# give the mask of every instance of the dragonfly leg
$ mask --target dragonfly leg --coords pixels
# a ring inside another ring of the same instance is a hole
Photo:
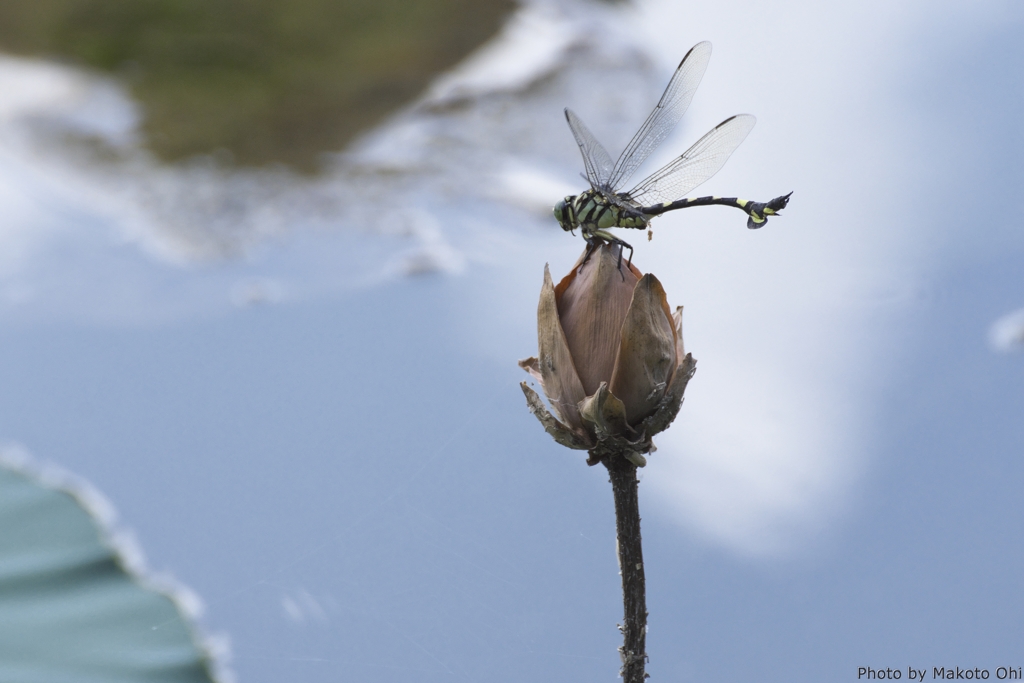
[[[630,267],[633,253],[633,247],[626,242],[603,230],[589,233],[585,237],[588,246],[578,272],[581,272],[583,267],[589,260],[594,251],[600,246],[605,243],[616,245],[620,247],[618,262],[617,266],[621,276],[624,278],[621,265],[623,248],[630,249],[630,255],[627,261],[627,267]]]
[[[621,263],[622,252],[624,248],[628,248],[630,251],[630,255],[627,261],[627,268],[631,268],[631,261],[633,254],[633,249],[631,245],[622,240],[616,240],[616,241],[620,248],[619,258],[618,262],[618,266],[620,273],[624,278],[624,274],[622,274]]]
[[[630,255],[627,261],[627,267],[630,267],[633,253],[633,247],[625,241],[618,238],[605,230],[601,230],[592,232],[593,237],[605,241],[610,244],[616,245],[620,247],[620,251],[618,261],[618,269],[624,280],[624,275],[621,268],[622,252],[623,248],[630,249]]]
[[[582,272],[583,267],[589,260],[595,250],[601,243],[601,239],[593,235],[584,234],[584,238],[587,244],[587,248],[584,257],[580,263],[578,273]]]

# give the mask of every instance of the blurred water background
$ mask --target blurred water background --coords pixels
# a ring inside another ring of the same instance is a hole
[[[652,158],[653,170],[730,114],[752,112],[760,122],[723,171],[697,192],[764,200],[794,189],[791,207],[756,233],[735,210],[709,207],[659,217],[651,244],[634,234],[635,264],[662,279],[672,305],[685,305],[685,342],[700,364],[677,423],[661,439],[641,482],[650,612],[649,671],[656,680],[853,680],[859,667],[1021,666],[1024,360],[1020,354],[1024,238],[1015,198],[1022,180],[1022,11],[1011,2],[681,2],[642,0],[628,4],[543,0],[471,10],[451,2],[437,20],[412,15],[404,3],[362,23],[330,19],[326,4],[227,3],[208,16],[186,2],[155,19],[100,1],[79,3],[64,24],[29,13],[14,18],[46,38],[29,45],[27,27],[0,39],[0,237],[0,438],[77,472],[107,494],[136,532],[152,566],[171,571],[204,598],[204,627],[231,640],[231,666],[241,681],[332,681],[368,675],[386,681],[613,679],[618,667],[620,601],[607,475],[551,442],[525,409],[516,359],[535,353],[535,310],[544,262],[560,277],[583,249],[550,218],[551,204],[582,187],[580,158],[561,111],[572,106],[615,156],[643,121],[683,54],[700,39],[714,42],[712,63],[682,125]],[[200,79],[171,57],[204,54]],[[339,26],[373,35],[358,48]],[[420,45],[423,35],[438,35],[446,50]]]

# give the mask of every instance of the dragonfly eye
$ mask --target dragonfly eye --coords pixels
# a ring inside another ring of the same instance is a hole
[[[569,231],[573,229],[573,226],[571,205],[573,197],[568,196],[556,203],[553,209],[554,216],[564,231]]]

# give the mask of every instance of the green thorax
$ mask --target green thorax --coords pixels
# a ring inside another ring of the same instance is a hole
[[[626,205],[612,201],[598,191],[592,189],[581,193],[573,200],[572,205],[573,212],[580,227],[590,231],[619,227],[628,228],[646,228],[650,219],[638,211]]]

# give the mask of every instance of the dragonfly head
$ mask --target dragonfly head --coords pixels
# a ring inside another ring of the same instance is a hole
[[[553,211],[554,216],[564,231],[572,231],[576,226],[576,222],[573,207],[575,196],[567,196],[554,205]]]

